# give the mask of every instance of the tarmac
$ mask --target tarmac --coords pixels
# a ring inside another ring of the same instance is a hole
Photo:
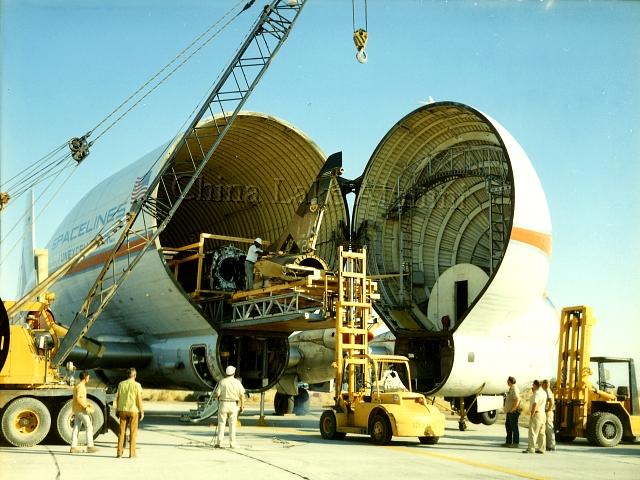
[[[520,427],[521,448],[503,448],[505,426],[500,423],[489,426],[470,424],[467,431],[460,432],[456,417],[448,417],[445,435],[435,446],[421,445],[416,438],[393,438],[389,446],[375,446],[367,436],[349,435],[343,440],[329,441],[321,438],[318,425],[322,407],[315,407],[305,416],[266,416],[267,426],[258,426],[259,412],[253,405],[243,414],[238,432],[238,448],[213,449],[212,441],[216,426],[210,420],[198,424],[180,423],[180,414],[195,406],[189,402],[147,402],[145,419],[140,424],[137,458],[116,458],[116,436],[110,432],[96,439],[97,453],[69,454],[69,445],[43,444],[30,448],[0,447],[0,480],[18,479],[59,480],[88,480],[128,478],[178,479],[220,478],[274,480],[281,479],[329,479],[358,478],[420,479],[429,478],[456,479],[640,479],[640,443],[619,445],[613,448],[592,447],[580,439],[570,444],[559,444],[556,451],[539,454],[523,454],[527,436],[526,428]]]

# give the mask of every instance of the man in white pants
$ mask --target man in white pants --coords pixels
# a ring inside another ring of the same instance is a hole
[[[545,428],[546,440],[546,451],[555,451],[556,444],[555,443],[555,436],[554,419],[555,401],[554,396],[549,385],[549,381],[545,379],[541,384],[543,390],[547,396],[545,408],[546,416],[546,424]]]
[[[241,382],[233,376],[236,371],[235,367],[230,365],[225,369],[226,377],[220,381],[216,387],[214,394],[218,401],[218,422],[216,442],[214,448],[221,448],[224,437],[224,432],[228,418],[229,424],[230,448],[236,448],[236,426],[238,413],[243,411],[244,405],[245,390]]]
[[[80,373],[80,380],[74,388],[72,404],[72,412],[74,415],[71,446],[70,453],[81,453],[82,451],[78,446],[78,437],[81,426],[85,426],[87,437],[87,453],[95,453],[98,449],[94,447],[92,419],[90,414],[93,408],[88,402],[86,389],[86,385],[91,377],[88,373],[84,371]]]
[[[546,434],[545,433],[546,418],[545,407],[547,398],[546,393],[541,389],[539,380],[534,380],[532,389],[533,395],[531,399],[531,404],[530,419],[528,441],[528,447],[523,453],[536,453],[543,454],[545,451]]]

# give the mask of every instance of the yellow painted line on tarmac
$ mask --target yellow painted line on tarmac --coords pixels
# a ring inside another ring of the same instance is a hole
[[[503,466],[484,463],[459,457],[429,451],[419,450],[413,448],[393,446],[384,447],[396,451],[401,450],[405,453],[421,456],[435,458],[460,463],[488,470],[504,473],[523,478],[535,480],[548,480],[549,477],[545,477],[504,467]]]

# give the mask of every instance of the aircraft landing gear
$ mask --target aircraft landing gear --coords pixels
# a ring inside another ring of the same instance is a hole
[[[467,424],[465,419],[460,419],[458,423],[460,432],[461,431],[466,431],[467,429]]]

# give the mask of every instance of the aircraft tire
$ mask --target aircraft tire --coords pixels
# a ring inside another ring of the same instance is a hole
[[[276,392],[274,399],[274,409],[276,415],[280,416],[293,413],[295,405],[295,400],[291,395],[283,394]]]
[[[482,412],[478,414],[482,424],[487,425],[491,425],[495,423],[497,419],[497,411],[495,410],[490,410],[492,411]]]
[[[308,391],[303,388],[298,389],[298,394],[294,398],[294,410],[293,410],[295,414],[300,416],[308,414],[310,410],[310,399]]]

